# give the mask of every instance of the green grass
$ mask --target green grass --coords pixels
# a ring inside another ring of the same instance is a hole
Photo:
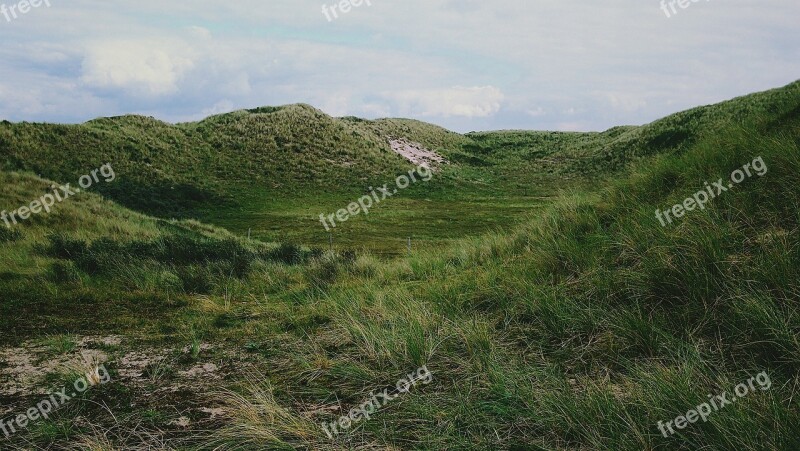
[[[196,209],[235,233],[191,221],[165,221],[134,213],[89,193],[66,204],[54,215],[34,219],[19,238],[5,242],[0,281],[4,344],[61,334],[115,333],[138,339],[120,351],[171,348],[170,358],[149,368],[144,387],[120,377],[25,439],[59,448],[77,440],[86,447],[205,449],[684,449],[793,450],[800,444],[800,405],[794,393],[800,367],[800,213],[800,93],[796,85],[671,117],[644,127],[625,127],[598,134],[500,132],[453,136],[412,121],[375,121],[376,135],[413,131],[431,146],[461,145],[441,153],[462,158],[439,177],[345,223],[334,252],[324,250],[327,237],[317,238],[317,214],[341,208],[363,190],[361,183],[282,197],[223,180],[216,187],[239,204]],[[433,373],[433,383],[416,388],[333,442],[320,428],[423,364]],[[653,212],[673,205],[760,155],[769,173],[745,182],[667,228],[660,225]],[[756,392],[665,439],[656,427],[762,371],[769,373],[773,387]],[[152,391],[194,365],[214,362],[228,369],[223,378],[203,380],[199,399],[184,393],[160,400]],[[224,406],[229,415],[190,431],[164,424],[168,404],[191,412],[191,406]],[[13,189],[0,194],[3,204],[20,205],[47,182],[30,175],[0,172]],[[423,243],[408,256],[384,259],[380,242],[413,233]],[[206,127],[298,111],[290,107],[211,118]],[[393,169],[369,174],[377,180],[396,174]],[[67,427],[65,420],[80,417],[93,420]],[[344,126],[368,126],[354,119],[343,119]],[[251,226],[256,234],[250,241],[241,236]],[[214,343],[218,350],[204,350],[203,343]]]
[[[529,213],[539,208],[549,200],[550,196],[535,197],[509,196],[500,198],[487,196],[462,196],[451,200],[433,197],[424,197],[425,193],[402,191],[396,195],[373,206],[367,214],[360,213],[334,228],[329,226],[335,249],[366,251],[379,255],[400,255],[406,252],[407,238],[412,236],[412,244],[432,251],[444,248],[461,238],[513,226]],[[246,207],[230,207],[211,210],[202,217],[204,221],[218,225],[241,236],[246,236],[250,230],[252,238],[267,242],[289,242],[327,249],[331,243],[329,233],[320,221],[319,214],[333,214],[363,196],[363,192],[354,191],[341,194],[323,194],[305,197],[296,196],[290,202],[278,197],[253,195],[249,198],[247,192],[238,197]]]
[[[419,255],[365,278],[343,277],[307,308],[330,319],[306,339],[305,354],[275,371],[268,384],[254,379],[244,395],[229,398],[241,414],[226,438],[233,448],[255,442],[276,449],[288,445],[315,448],[331,445],[301,413],[278,418],[255,414],[291,405],[330,403],[332,386],[344,412],[365,397],[370,388],[390,384],[407,370],[427,363],[437,382],[400,405],[390,408],[340,444],[367,445],[387,441],[401,447],[501,449],[634,449],[683,448],[792,449],[800,439],[794,426],[799,406],[791,394],[800,361],[797,272],[798,208],[800,153],[796,135],[769,137],[731,128],[726,134],[703,140],[684,153],[644,162],[627,177],[614,182],[598,195],[577,195],[565,198],[513,234],[484,237],[438,257]],[[774,170],[762,179],[747,182],[703,212],[697,212],[672,228],[662,228],[652,214],[657,206],[680,200],[708,180],[723,176],[759,154]],[[662,438],[654,424],[674,418],[705,400],[708,393],[721,393],[763,370],[774,380],[770,391],[760,391],[669,438]],[[335,331],[344,335],[332,355],[315,347]],[[308,364],[318,370],[304,378]]]
[[[75,338],[67,335],[57,335],[53,336],[49,336],[41,340],[41,345],[46,347],[50,352],[57,355],[70,353],[76,349],[77,344]]]

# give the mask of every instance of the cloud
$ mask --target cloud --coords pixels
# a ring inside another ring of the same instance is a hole
[[[81,122],[94,117],[133,113],[152,115],[169,122],[202,117],[206,112],[305,102],[332,114],[371,117],[403,116],[430,121],[457,131],[515,128],[602,130],[618,124],[643,124],[676,111],[794,82],[800,72],[800,36],[795,29],[800,3],[783,0],[704,2],[667,20],[657,2],[604,1],[500,0],[490,3],[473,0],[405,0],[401,2],[375,2],[328,23],[317,4],[287,0],[220,2],[216,0],[165,2],[160,0],[75,1],[37,10],[0,27],[0,117],[11,120]]]
[[[225,99],[216,103],[212,106],[208,108],[203,109],[201,116],[199,119],[214,115],[231,112],[235,109],[234,103],[229,100]]]
[[[325,96],[324,98],[317,107],[328,114],[334,116],[345,116],[353,109],[350,105],[350,96],[346,93],[341,92],[339,93],[331,93]]]
[[[186,72],[194,67],[194,62],[186,53],[191,53],[188,46],[180,45],[176,48],[171,48],[163,42],[151,41],[132,41],[128,40],[97,43],[89,46],[82,64],[82,82],[92,87],[107,89],[118,89],[131,96],[161,96],[175,93],[179,87],[178,82]]]
[[[544,116],[547,114],[545,110],[541,107],[537,107],[536,109],[526,109],[525,112],[528,116],[535,117],[539,117]]]
[[[385,93],[386,97],[396,102],[401,114],[416,115],[426,117],[448,117],[457,116],[471,118],[492,116],[498,112],[505,97],[500,89],[493,86],[473,87],[456,87],[446,89],[407,90],[394,93]]]
[[[636,94],[621,92],[610,92],[606,93],[598,93],[599,96],[605,97],[612,108],[626,112],[633,112],[644,109],[647,105],[647,101]]]

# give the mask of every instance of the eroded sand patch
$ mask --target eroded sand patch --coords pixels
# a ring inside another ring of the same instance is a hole
[[[109,357],[105,351],[79,347],[74,351],[63,354],[55,354],[49,347],[33,342],[24,343],[19,347],[0,349],[0,396],[27,396],[44,393],[43,388],[46,377],[51,374],[58,373],[77,372],[82,373],[91,370],[108,361]],[[92,337],[85,337],[83,341],[77,342],[86,345],[98,342]]]
[[[402,156],[417,166],[424,164],[434,170],[438,169],[442,164],[447,164],[447,160],[441,155],[424,147],[422,144],[402,139],[393,139],[388,142],[394,152]]]

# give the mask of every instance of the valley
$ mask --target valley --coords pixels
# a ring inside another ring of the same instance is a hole
[[[13,210],[103,165],[113,167],[114,177],[10,228],[0,223],[0,418],[20,418],[27,426],[1,443],[10,449],[324,449],[791,449],[800,442],[797,390],[800,361],[800,214],[800,81],[780,88],[685,111],[642,126],[619,126],[603,132],[492,131],[458,134],[430,124],[404,119],[333,118],[306,104],[242,110],[189,123],[170,124],[142,116],[103,118],[76,125],[0,123],[0,209]],[[414,155],[443,156],[435,173],[332,228],[333,247],[318,215],[338,211],[416,167],[391,147],[413,143]],[[710,182],[730,175],[746,165],[768,168],[666,228],[653,212],[683,203]],[[674,434],[662,434],[656,424],[685,424],[676,415],[757,375],[770,385]],[[52,389],[67,387],[104,364],[109,382],[79,393],[53,415],[28,423],[24,414]],[[406,393],[395,385],[415,372],[431,376]],[[376,392],[396,400],[371,414],[365,404]]]

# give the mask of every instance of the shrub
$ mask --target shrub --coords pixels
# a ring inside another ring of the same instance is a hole
[[[109,273],[111,268],[130,265],[134,261],[150,260],[172,266],[182,266],[202,264],[222,263],[226,274],[232,274],[238,278],[243,278],[249,273],[256,254],[242,246],[238,241],[231,239],[222,241],[182,235],[171,235],[151,242],[137,241],[125,243],[106,238],[100,239],[90,244],[80,241],[70,239],[59,233],[49,236],[50,244],[46,251],[49,256],[74,261],[78,267],[90,274]]]
[[[52,264],[48,273],[48,277],[52,282],[61,284],[81,282],[81,275],[79,270],[71,261],[63,262],[58,261]]]
[[[345,251],[340,253],[334,252],[326,252],[321,257],[314,259],[306,273],[308,280],[315,285],[319,287],[324,287],[334,282],[342,270],[350,270],[355,262],[356,256],[355,251]]]
[[[351,270],[352,274],[369,278],[375,277],[378,273],[378,269],[380,266],[380,262],[372,256],[366,255],[360,255],[353,263]]]
[[[174,273],[166,270],[159,273],[158,278],[158,284],[160,288],[168,292],[178,292],[184,289],[184,282],[179,276]]]
[[[78,256],[72,258],[78,267],[90,274],[108,273],[114,267],[127,264],[133,258],[123,244],[119,243],[107,238],[103,238],[86,247]]]
[[[0,227],[0,243],[7,242],[11,242],[16,241],[22,239],[23,235],[22,232],[17,229],[13,229],[5,227]]]
[[[47,237],[50,243],[46,250],[46,254],[56,258],[71,260],[76,259],[87,252],[87,245],[85,241],[72,239],[61,233],[53,233]]]
[[[270,260],[291,265],[299,264],[302,259],[302,249],[297,245],[290,243],[283,243],[277,248],[267,253],[266,257]]]
[[[231,269],[230,274],[240,279],[246,277],[249,272],[250,272],[252,263],[255,257],[251,252],[236,252],[235,250],[230,262]]]
[[[188,293],[199,294],[210,294],[213,288],[211,273],[206,267],[193,265],[191,266],[183,266],[177,268],[177,274],[181,281],[182,282],[183,290]]]

